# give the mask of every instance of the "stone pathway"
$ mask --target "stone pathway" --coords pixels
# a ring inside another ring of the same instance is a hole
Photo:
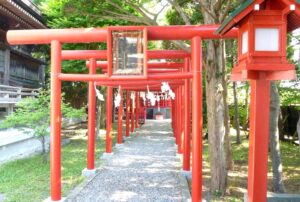
[[[125,143],[114,149],[114,154],[106,158],[95,176],[87,181],[82,185],[78,187],[68,196],[67,201],[77,202],[124,201],[138,202],[157,201],[165,202],[174,201],[186,201],[190,197],[186,181],[180,172],[180,164],[179,160],[176,156],[175,140],[171,131],[170,121],[165,120],[163,121],[149,121],[128,138]]]

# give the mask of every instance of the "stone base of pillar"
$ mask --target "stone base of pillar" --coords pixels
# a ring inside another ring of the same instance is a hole
[[[114,153],[103,153],[100,157],[100,159],[107,159],[112,157]]]
[[[87,178],[95,175],[96,173],[96,169],[90,169],[92,170],[85,168],[82,170],[82,176],[86,177]]]
[[[118,148],[122,147],[123,145],[123,143],[119,144],[115,144],[115,147]]]
[[[66,198],[64,197],[60,198],[62,199],[58,201],[54,201],[50,198],[52,197],[49,197],[42,202],[62,202],[66,201]]]

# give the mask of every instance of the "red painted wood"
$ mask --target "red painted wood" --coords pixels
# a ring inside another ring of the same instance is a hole
[[[136,105],[135,116],[135,128],[139,128],[139,93],[137,92],[135,92],[135,101]]]
[[[184,131],[183,158],[183,170],[188,171],[190,170],[190,153],[191,135],[190,136],[191,129],[191,119],[190,121],[191,115],[191,110],[190,112],[191,104],[191,97],[190,80],[188,79],[185,80],[184,89]],[[185,58],[184,63],[185,63],[185,67],[184,69],[186,72],[189,71],[189,58]]]
[[[135,112],[134,114],[135,111],[134,106],[134,102],[133,104],[134,100],[130,99],[131,105],[130,104],[131,108],[130,106],[131,110],[131,115],[130,113],[131,121],[131,133],[135,132],[134,131],[135,126],[134,121],[134,116]]]
[[[90,58],[101,59],[107,59],[107,51],[105,50],[63,50],[62,53],[62,60],[89,60]],[[87,67],[89,67],[89,65],[90,61],[87,61],[88,65]],[[98,60],[97,62],[97,68],[98,66]]]
[[[51,79],[51,93],[50,97],[51,101],[50,103],[51,107],[50,120],[51,127],[50,136],[51,141],[50,146],[50,164],[51,186],[51,200],[56,201],[61,200],[61,82],[58,78],[58,75],[61,71],[61,45],[59,41],[52,41],[51,44],[51,75],[50,73]]]
[[[113,88],[111,87],[107,87],[107,91],[106,106],[107,119],[106,120],[106,153],[112,153],[112,111],[113,93]]]
[[[119,106],[118,111],[118,135],[117,142],[118,144],[122,144],[123,142],[122,137],[123,139],[122,133],[122,129],[123,113],[123,91],[121,86],[119,89],[119,92],[121,97]]]
[[[118,76],[120,77],[115,76],[109,77],[106,75],[94,74],[90,75],[86,74],[66,74],[60,73],[58,76],[59,79],[63,81],[115,81],[134,80],[136,81],[141,80],[148,80],[146,79],[164,81],[170,79],[182,79],[189,78],[193,77],[191,73],[172,73],[166,74],[160,73],[156,74],[154,73],[148,75],[148,78],[140,77],[134,76],[136,77],[128,76]]]
[[[91,80],[88,84],[88,132],[88,139],[87,158],[87,170],[91,170],[95,168],[94,164],[95,160],[95,138],[96,112],[96,94],[94,84]],[[95,74],[96,72],[96,62],[95,58],[91,59],[90,60],[90,64],[89,73],[91,74]]]
[[[183,105],[182,100],[182,89],[180,86],[178,89],[178,143],[177,152],[178,154],[182,154],[182,143],[183,139],[182,126],[182,103]]]
[[[191,62],[193,75],[192,86],[192,202],[198,202],[202,200],[202,128],[203,124],[202,117],[202,67],[201,69],[202,61],[202,45],[200,37],[194,37],[191,42],[192,53],[191,58]]]
[[[251,94],[250,117],[250,130],[249,149],[248,172],[248,202],[266,202],[267,190],[267,184],[268,162],[268,147],[269,125],[269,117],[270,95],[270,81],[264,80],[251,80]]]
[[[130,116],[130,93],[127,89],[126,92],[126,137],[129,137],[130,125],[130,120],[129,122]]]
[[[75,43],[98,42],[107,42],[108,30],[107,28],[78,28],[76,29],[57,29],[25,30],[12,30],[7,32],[7,40],[11,45],[22,44],[49,44],[53,40],[57,40],[63,43]],[[147,26],[147,32],[148,40],[188,40],[196,36],[200,36],[204,39],[231,38],[235,38],[237,35],[237,30],[235,29],[230,30],[227,34],[222,37],[215,34],[216,31],[219,27],[219,25],[198,25],[194,26]],[[143,28],[142,26],[132,26],[128,28],[137,29]],[[120,27],[120,29],[124,29],[124,27]]]

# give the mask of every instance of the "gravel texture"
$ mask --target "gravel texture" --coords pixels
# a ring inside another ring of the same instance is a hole
[[[114,148],[114,154],[108,158],[104,159],[103,162],[96,175],[79,188],[76,189],[68,196],[67,201],[89,202],[92,201],[98,202],[103,201],[128,201],[135,202],[159,201],[163,202],[172,201],[186,201],[187,188],[184,183],[180,174],[180,164],[178,158],[176,158],[176,152],[175,143],[171,129],[170,121],[165,120],[163,121],[148,121],[127,139],[123,145]]]

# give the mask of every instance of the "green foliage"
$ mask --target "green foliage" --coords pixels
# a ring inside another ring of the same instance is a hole
[[[136,23],[132,23],[125,20],[119,20],[107,19],[106,11],[115,12],[119,12],[106,1],[100,0],[87,0],[83,1],[73,0],[34,0],[42,11],[47,24],[51,28],[71,28],[94,27],[102,27],[118,25],[133,25]],[[84,106],[87,101],[87,84],[82,82],[63,82],[62,87],[63,92],[65,92],[65,98],[67,102],[71,103],[72,106],[77,108]],[[87,73],[88,71],[85,65],[85,61],[64,61],[62,65],[62,72],[67,73]],[[81,43],[79,44],[64,44],[62,48],[65,50],[97,50],[106,50],[106,43]],[[114,2],[131,13],[136,13],[133,9],[127,5],[125,1],[115,0],[112,2]],[[49,54],[49,46],[47,51]],[[48,70],[47,74],[49,74]]]
[[[279,87],[279,91],[280,95],[281,103],[282,106],[292,106],[290,105],[296,106],[300,111],[300,85],[296,86],[297,83],[295,83],[295,86],[297,87]]]
[[[34,131],[34,135],[38,137],[42,137],[48,135],[49,135],[50,115],[50,95],[49,91],[41,90],[37,98],[27,98],[23,99],[17,104],[17,108],[15,112],[8,116],[1,124],[0,129],[10,128],[11,127],[28,128]],[[75,109],[71,107],[62,100],[62,116],[65,118],[85,118],[86,115],[84,109]]]

